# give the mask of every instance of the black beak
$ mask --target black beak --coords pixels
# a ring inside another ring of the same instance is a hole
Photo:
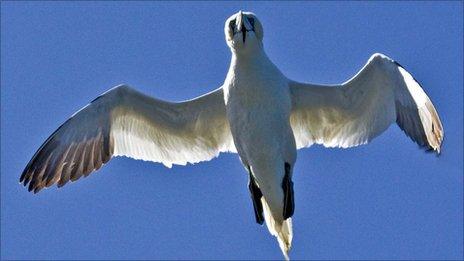
[[[242,33],[242,40],[244,44],[246,40],[246,35],[248,31],[255,31],[254,25],[254,21],[253,19],[251,23],[248,18],[240,11],[240,14],[235,19],[231,20],[230,25],[229,25],[234,35],[240,32]]]
[[[243,43],[245,43],[247,30],[243,22],[242,22],[240,30],[241,30],[243,39]]]

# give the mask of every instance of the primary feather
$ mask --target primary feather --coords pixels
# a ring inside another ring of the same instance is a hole
[[[434,106],[417,81],[400,65],[382,54],[374,54],[363,68],[350,80],[340,85],[328,86],[290,82],[293,106],[291,118],[291,122],[298,148],[308,147],[314,143],[321,144],[327,147],[340,147],[345,148],[367,143],[387,129],[394,122],[414,141],[421,146],[439,153],[443,137],[443,127]]]
[[[152,98],[134,90],[124,84],[114,88],[105,93],[77,112],[53,133],[38,150],[24,170],[19,181],[25,185],[29,185],[29,191],[37,192],[56,183],[61,187],[69,181],[74,181],[98,169],[114,156],[123,156],[161,163],[169,167],[173,164],[183,165],[212,159],[217,156],[220,152],[235,151],[225,111],[222,88],[186,102],[172,103]]]

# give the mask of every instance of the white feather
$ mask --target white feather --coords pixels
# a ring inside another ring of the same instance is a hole
[[[381,54],[374,54],[363,68],[352,79],[338,86],[327,86],[290,82],[290,87],[293,105],[291,121],[298,148],[308,147],[314,143],[321,144],[327,147],[340,147],[345,148],[365,144],[386,130],[392,123],[397,122],[407,135],[419,144],[439,152],[443,136],[442,125],[433,105],[421,87],[406,70],[389,58]]]

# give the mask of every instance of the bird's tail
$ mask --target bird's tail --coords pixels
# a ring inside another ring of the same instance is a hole
[[[277,238],[279,245],[284,256],[286,260],[290,260],[289,259],[288,251],[289,252],[291,248],[293,234],[292,229],[292,219],[288,218],[282,221],[276,220],[272,214],[271,210],[264,197],[261,198],[263,207],[264,215],[267,227],[270,233]]]

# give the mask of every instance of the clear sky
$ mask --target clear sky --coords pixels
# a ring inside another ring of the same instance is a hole
[[[349,149],[327,149],[317,146],[299,151],[294,173],[296,203],[292,257],[296,259],[457,259],[463,256],[463,25],[462,2],[408,2],[289,2],[171,2],[1,2],[1,258],[9,259],[282,259],[278,245],[265,226],[256,225],[247,186],[247,175],[236,154],[224,154],[209,162],[167,169],[160,164],[117,158],[89,177],[59,189],[54,187],[33,195],[18,183],[21,172],[38,147],[68,117],[104,91],[120,83],[126,83],[145,93],[164,99],[176,101],[195,97],[222,85],[232,55],[224,42],[223,25],[227,17],[241,9],[255,12],[264,25],[264,44],[269,57],[287,76],[296,80],[319,83],[340,83],[352,77],[364,64],[372,53],[381,52],[398,61],[419,80],[439,111],[445,130],[445,141],[440,158],[422,151],[395,126],[366,146]]]

